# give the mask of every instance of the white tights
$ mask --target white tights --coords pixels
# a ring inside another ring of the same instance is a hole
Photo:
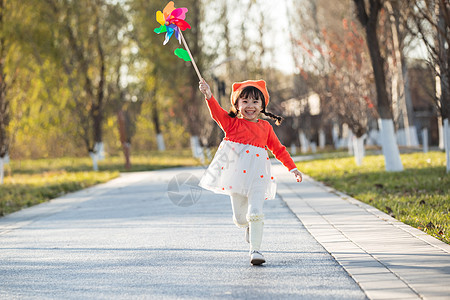
[[[257,190],[249,193],[249,198],[238,194],[234,194],[230,197],[233,211],[233,221],[238,227],[243,228],[250,226],[250,250],[260,250],[262,239],[264,220],[263,208],[265,195],[263,190],[259,191]]]

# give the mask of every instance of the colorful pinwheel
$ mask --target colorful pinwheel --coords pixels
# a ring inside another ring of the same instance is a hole
[[[156,17],[157,22],[162,25],[154,30],[157,34],[166,32],[165,39],[163,43],[165,46],[175,32],[175,36],[181,44],[181,39],[180,30],[183,31],[191,28],[189,24],[185,21],[187,11],[189,10],[186,8],[175,8],[173,1],[170,1],[166,6],[162,12],[157,10]]]
[[[183,42],[185,49],[178,48],[174,51],[175,55],[182,59],[186,61],[191,61],[192,64],[200,80],[202,80],[202,77],[198,69],[187,44],[183,36],[182,31],[184,31],[191,28],[191,27],[185,20],[188,9],[186,8],[175,8],[174,2],[170,1],[165,7],[162,12],[157,10],[156,15],[156,21],[162,25],[154,30],[157,34],[166,33],[165,39],[162,45],[166,45],[174,33],[176,38],[178,39],[180,43]]]

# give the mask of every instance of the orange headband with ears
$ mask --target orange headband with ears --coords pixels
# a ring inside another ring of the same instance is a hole
[[[240,91],[246,87],[251,86],[252,86],[260,90],[263,94],[265,98],[265,106],[266,108],[269,102],[269,95],[268,91],[266,87],[266,82],[263,80],[259,80],[255,81],[251,80],[246,81],[233,83],[232,88],[233,91],[231,95],[231,105],[233,106]]]

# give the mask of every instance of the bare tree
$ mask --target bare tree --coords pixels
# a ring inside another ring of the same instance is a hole
[[[370,71],[370,67],[367,62],[367,52],[364,46],[364,38],[361,36],[355,23],[351,20],[343,19],[343,29],[333,33],[325,33],[327,48],[332,49],[329,60],[332,68],[329,77],[331,95],[328,109],[332,109],[334,113],[338,115],[343,122],[347,124],[354,135],[353,144],[353,148],[357,165],[361,165],[364,154],[364,143],[365,135],[369,128],[369,121],[377,116],[372,99],[374,98],[372,84],[372,74]]]
[[[385,31],[384,42],[386,49],[386,56],[388,61],[387,68],[390,86],[394,122],[402,143],[408,146],[418,146],[417,132],[414,126],[413,115],[413,110],[408,79],[408,70],[405,57],[406,48],[408,47],[407,32],[402,20],[408,18],[408,8],[411,4],[407,2],[395,0],[389,0],[384,3],[385,10],[382,17],[385,24]]]
[[[447,161],[447,172],[450,172],[450,99],[450,55],[449,51],[450,45],[450,3],[445,0],[416,0],[411,8],[411,20],[407,23],[410,31],[421,39],[428,49],[428,62],[432,70],[435,70],[436,80],[436,89],[435,102],[442,119],[443,127],[443,132]]]
[[[338,117],[330,107],[330,78],[329,76],[331,68],[324,34],[326,28],[336,26],[337,19],[332,17],[333,13],[324,9],[325,1],[309,0],[301,3],[295,3],[293,8],[288,15],[290,24],[295,24],[295,26],[290,26],[290,30],[294,62],[299,74],[295,81],[294,95],[298,98],[303,98],[312,91],[319,95],[323,116],[318,128],[321,132],[325,126],[332,121],[336,122]],[[307,144],[307,141],[312,139],[313,133],[317,131],[312,124],[312,119],[309,113],[309,108],[307,106],[298,123],[300,130],[300,143]],[[339,11],[343,7],[341,3],[337,3],[333,10]],[[304,152],[309,145],[303,145],[302,149]]]
[[[391,102],[387,93],[386,78],[384,67],[385,61],[381,54],[378,34],[377,33],[379,13],[383,6],[384,0],[368,0],[368,7],[365,0],[354,0],[356,7],[358,18],[365,30],[366,40],[371,60],[375,83],[377,98],[377,110],[379,117],[378,124],[380,128],[380,135],[382,139],[382,148],[385,161],[385,169],[388,171],[401,171],[403,168],[398,147],[396,141],[394,129],[393,117],[391,109]]]

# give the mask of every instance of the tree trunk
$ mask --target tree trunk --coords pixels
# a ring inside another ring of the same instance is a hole
[[[422,131],[422,142],[423,152],[426,153],[428,152],[429,147],[428,134],[428,130],[427,128],[423,128]]]
[[[339,147],[339,127],[338,123],[333,123],[332,132],[332,136],[333,142],[335,149],[338,149]]]
[[[319,149],[324,149],[326,144],[326,137],[325,133],[323,129],[320,129],[319,132]]]
[[[439,146],[438,144],[439,149],[444,150],[445,150],[444,139],[443,121],[441,116],[439,115],[437,119],[438,123],[438,128],[439,142]]]
[[[414,124],[414,113],[410,89],[409,83],[407,62],[404,53],[404,44],[405,34],[401,32],[400,27],[400,10],[398,6],[398,2],[393,2],[394,4],[395,30],[396,29],[398,37],[400,49],[398,58],[401,64],[399,67],[398,71],[402,78],[400,87],[402,92],[401,96],[404,125],[406,133],[407,141],[407,146],[419,146],[418,136],[416,128]]]
[[[398,146],[395,138],[394,125],[392,119],[378,119],[378,123],[380,130],[380,135],[382,147],[382,151],[384,156],[385,163],[385,167],[386,171],[403,171],[403,166],[400,157]]]
[[[300,143],[301,149],[301,153],[307,153],[309,149],[309,142],[306,137],[305,133],[302,131],[300,131],[299,136]]]
[[[377,34],[378,16],[383,4],[381,0],[370,0],[370,13],[367,15],[365,0],[354,0],[357,9],[358,17],[366,32],[366,39],[373,69],[377,95],[377,110],[380,117],[378,121],[382,140],[382,148],[386,166],[385,164],[386,171],[401,171],[403,168],[397,143],[396,143],[391,104],[388,97],[386,86],[386,81],[384,69],[384,60],[381,55],[379,43]]]
[[[93,169],[94,171],[98,171],[98,160],[97,155],[95,151],[90,151],[89,154],[92,160],[93,164]]]
[[[364,135],[360,137],[356,137],[356,134],[353,139],[353,151],[355,159],[356,165],[358,166],[362,166],[363,159],[365,155],[364,144],[365,135]]]
[[[126,123],[126,118],[124,113],[122,109],[120,109],[117,114],[118,123],[119,131],[119,136],[123,151],[125,159],[125,169],[128,170],[131,168],[130,153],[130,149],[131,145],[129,142],[129,137],[127,136]]]
[[[190,68],[189,81],[189,86],[192,87],[189,94],[188,101],[186,104],[188,121],[188,129],[191,136],[191,148],[193,152],[193,156],[201,159],[202,163],[204,160],[204,156],[203,156],[199,138],[203,126],[202,122],[200,106],[204,105],[203,98],[198,95],[198,84],[198,79],[192,67]],[[199,67],[202,65],[202,60],[200,48],[201,35],[200,31],[201,9],[201,5],[200,1],[194,1],[190,10],[192,13],[192,18],[190,23],[192,28],[189,33],[190,39],[189,38],[190,43],[191,53],[196,60]]]
[[[5,68],[5,57],[7,52],[4,35],[0,36],[0,160],[2,161],[1,172],[1,183],[3,183],[3,162],[9,150],[9,124],[10,120],[9,109],[9,101],[7,98],[7,90]],[[4,33],[4,11],[5,7],[4,0],[0,0],[0,32]]]
[[[91,116],[93,124],[93,130],[94,144],[97,143],[101,143],[102,141],[102,120],[103,118],[102,114],[102,110],[97,106],[99,105],[94,105],[91,112]]]
[[[417,138],[417,134],[414,134],[416,129],[410,128],[413,126],[412,115],[412,108],[408,109],[407,99],[406,95],[408,94],[405,88],[407,88],[407,79],[403,75],[407,75],[405,61],[403,53],[403,36],[400,31],[399,20],[399,10],[397,2],[386,1],[385,5],[390,15],[390,22],[391,26],[394,64],[392,88],[393,105],[394,115],[394,119],[398,118],[399,122],[403,123],[403,126],[406,144],[408,146],[418,146]],[[393,100],[395,96],[396,101]]]
[[[0,184],[3,184],[4,182],[4,163],[5,165],[4,161],[5,161],[4,157],[0,157]]]
[[[438,8],[438,26],[437,30],[438,50],[438,61],[440,73],[441,95],[440,99],[441,107],[441,115],[443,120],[450,119],[450,56],[448,48],[450,43],[449,36],[449,28],[450,24],[446,23],[446,18],[450,17],[445,13],[444,1],[439,1]]]
[[[348,154],[350,155],[354,155],[354,150],[353,143],[354,136],[352,131],[350,130],[348,130],[347,140],[347,144]]]
[[[444,121],[444,138],[446,157],[446,172],[449,173],[450,173],[450,127],[449,120],[447,117]]]
[[[417,130],[414,124],[414,113],[410,89],[409,80],[408,75],[409,77],[408,70],[406,64],[405,58],[402,55],[402,68],[404,83],[404,88],[405,98],[404,96],[406,115],[408,119],[409,129],[411,141],[411,146],[418,146],[419,142],[418,141]]]
[[[158,150],[161,151],[165,151],[166,149],[164,140],[164,136],[160,133],[158,134],[157,135],[157,142]]]
[[[440,98],[441,110],[441,114],[443,121],[443,128],[444,146],[446,154],[446,172],[450,174],[450,126],[449,122],[450,118],[450,56],[446,48],[446,44],[450,43],[447,39],[448,33],[448,28],[449,24],[446,24],[444,3],[439,2],[438,13],[438,28],[437,32],[438,38],[438,59],[440,74],[440,87],[441,93]]]
[[[103,159],[103,153],[101,153],[103,149],[102,134],[103,110],[105,78],[105,60],[104,53],[101,41],[100,32],[100,24],[99,17],[97,14],[96,21],[96,25],[95,30],[97,42],[97,49],[99,57],[99,61],[100,65],[99,68],[100,73],[98,86],[97,91],[97,97],[96,102],[93,106],[93,112],[92,119],[93,117],[94,142],[97,146],[99,152],[98,155],[99,160]]]
[[[384,69],[384,60],[381,55],[378,39],[376,31],[376,26],[366,26],[366,32],[368,47],[374,73],[375,82],[377,95],[378,111],[379,115],[382,119],[393,119],[390,102],[388,96],[386,86],[386,81]]]
[[[154,124],[157,140],[158,151],[165,151],[165,147],[164,138],[161,131],[160,127],[160,123],[158,111],[156,98],[154,97],[153,96],[152,114],[153,124]],[[157,93],[153,93],[154,95]]]
[[[204,159],[203,150],[200,144],[199,138],[200,137],[195,135],[190,137],[190,141],[192,153],[193,153],[193,157],[200,159],[201,163],[204,163]]]

